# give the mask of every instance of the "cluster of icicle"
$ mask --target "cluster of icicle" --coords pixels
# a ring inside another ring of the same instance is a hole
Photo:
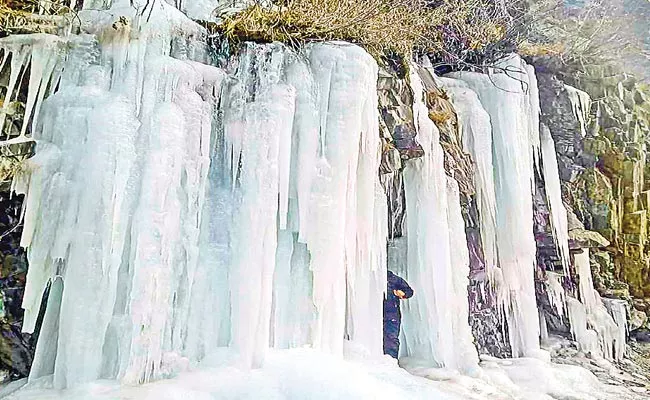
[[[173,8],[160,3],[146,24],[111,23],[102,12],[82,13],[82,17],[95,20],[96,35],[72,38],[43,61],[59,66],[55,73],[35,76],[29,88],[58,87],[37,109],[32,132],[38,154],[29,162],[29,171],[14,183],[17,191],[27,193],[23,245],[27,248],[30,265],[24,303],[26,332],[34,331],[44,290],[50,288],[30,381],[51,375],[54,387],[62,388],[102,378],[117,378],[132,384],[165,377],[191,362],[199,361],[219,346],[233,348],[240,366],[259,366],[269,345],[280,348],[308,346],[341,355],[346,339],[366,348],[370,354],[382,354],[382,302],[386,285],[387,202],[378,174],[381,150],[378,123],[376,62],[361,48],[344,43],[311,45],[298,55],[278,44],[245,46],[235,65],[227,71],[208,65],[199,27]],[[451,291],[435,301],[438,308],[452,297],[460,309],[437,316],[428,333],[431,339],[453,314],[467,350],[475,354],[467,324],[467,255],[463,251],[445,263]],[[441,218],[453,228],[445,246],[467,250],[456,187],[444,178],[440,145],[431,139],[436,152],[436,173],[442,177]],[[43,36],[12,36],[0,42],[6,58],[12,56],[12,75],[25,70],[30,55],[54,39]],[[435,281],[420,282],[423,300]],[[113,10],[115,15],[129,15],[130,7]],[[449,333],[440,348],[455,340]],[[447,212],[447,189],[452,203]],[[451,271],[461,274],[452,280]]]
[[[467,72],[451,74],[454,79],[442,79],[458,113],[465,148],[473,157],[476,163],[477,202],[481,216],[481,232],[488,273],[488,279],[497,291],[508,327],[510,342],[514,356],[535,356],[539,354],[539,338],[546,336],[546,324],[538,316],[533,280],[536,265],[535,240],[533,233],[532,198],[536,168],[542,177],[550,211],[550,221],[554,239],[563,266],[564,276],[569,276],[570,256],[569,252],[567,211],[563,205],[555,145],[548,128],[539,122],[539,97],[534,70],[516,57],[512,57],[489,75]],[[587,248],[574,256],[574,262],[581,282],[579,294],[580,300],[567,296],[561,282],[562,277],[552,272],[547,273],[547,290],[551,304],[560,316],[568,318],[574,337],[585,353],[612,359],[623,358],[626,333],[625,302],[607,301],[607,308],[593,287]],[[575,99],[576,117],[584,128],[590,102],[583,94],[573,92]],[[512,71],[526,72],[513,78]]]
[[[200,52],[187,51],[197,43],[188,43],[170,57],[166,45],[180,26],[174,9],[155,15],[136,40],[118,32],[98,44],[99,56],[87,51],[64,56],[54,52],[42,65],[63,65],[58,91],[44,102],[33,136],[38,144],[29,179],[17,183],[17,189],[28,193],[22,246],[28,247],[30,266],[24,305],[26,311],[24,331],[33,331],[44,288],[50,283],[50,294],[31,378],[53,374],[56,388],[105,377],[122,377],[130,383],[161,377],[183,357],[197,361],[212,347],[229,344],[238,351],[243,365],[258,365],[271,339],[278,347],[310,344],[327,351],[341,354],[345,335],[379,353],[381,349],[381,307],[385,283],[386,202],[377,177],[380,149],[377,133],[376,64],[368,54],[353,46],[319,45],[307,50],[308,64],[278,45],[247,47],[233,75],[202,63]],[[17,65],[15,75],[28,63],[25,54],[49,47],[50,37],[11,37],[3,41],[4,51]],[[29,87],[41,88],[51,76],[42,73]],[[185,37],[196,35],[198,27],[191,26]]]

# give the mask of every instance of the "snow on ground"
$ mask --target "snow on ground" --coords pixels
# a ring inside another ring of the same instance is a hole
[[[473,377],[427,366],[417,360],[409,359],[401,360],[404,369],[388,356],[368,359],[367,354],[351,351],[349,345],[345,360],[309,349],[271,350],[264,368],[244,371],[233,366],[233,354],[227,349],[222,349],[196,367],[180,373],[172,378],[138,386],[123,386],[114,381],[97,381],[64,391],[47,389],[47,379],[30,384],[4,398],[8,400],[76,400],[113,399],[164,400],[191,399],[195,400],[234,399],[373,399],[502,400],[550,400],[554,399],[575,400],[638,399],[625,388],[602,385],[592,373],[580,367],[554,364],[542,360],[526,358],[505,360],[484,357],[480,368],[472,373]]]

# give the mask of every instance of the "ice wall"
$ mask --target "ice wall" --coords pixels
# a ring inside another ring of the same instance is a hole
[[[422,158],[408,161],[404,173],[404,180],[406,200],[406,228],[407,254],[406,277],[417,294],[406,303],[403,311],[404,341],[402,352],[407,355],[428,360],[448,368],[468,370],[477,365],[478,360],[468,323],[467,291],[469,267],[469,258],[463,220],[460,211],[460,203],[457,184],[446,176],[444,168],[444,153],[439,141],[439,131],[428,115],[428,110],[424,102],[425,91],[419,73],[430,73],[414,65],[411,69],[410,81],[414,95],[413,111],[418,134],[418,139],[426,154]]]
[[[40,340],[30,380],[53,374],[54,387],[67,387],[101,378],[119,378],[128,383],[144,382],[169,375],[202,358],[219,345],[233,348],[242,367],[261,365],[267,348],[309,346],[340,355],[346,338],[376,354],[382,354],[382,303],[386,277],[387,202],[378,177],[380,150],[376,88],[377,65],[361,48],[343,43],[309,45],[300,57],[281,45],[246,45],[228,72],[208,65],[200,28],[171,6],[159,2],[144,22],[132,10],[128,21],[114,21],[98,10],[81,13],[97,34],[69,43],[57,93],[45,100],[33,134],[38,153],[16,187],[27,194],[23,244],[27,247],[30,266],[24,303],[26,332],[33,330],[42,295],[49,281],[52,288],[40,337],[59,340]],[[24,37],[25,55],[39,50],[40,37]]]
[[[536,355],[539,349],[539,336],[540,332],[533,280],[536,261],[536,247],[533,232],[533,211],[532,196],[535,168],[539,151],[539,102],[534,71],[515,55],[500,63],[501,70],[494,70],[488,75],[473,73],[455,73],[450,76],[465,81],[470,88],[475,91],[491,119],[493,143],[492,143],[496,200],[496,228],[498,255],[501,272],[501,288],[499,292],[507,320],[510,342],[514,356]]]

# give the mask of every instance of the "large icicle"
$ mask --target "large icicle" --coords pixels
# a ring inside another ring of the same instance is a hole
[[[422,358],[448,368],[470,369],[477,361],[466,317],[468,311],[467,296],[468,255],[466,237],[460,230],[463,226],[456,185],[448,183],[444,168],[444,154],[439,142],[439,131],[429,117],[424,100],[425,91],[416,66],[412,66],[410,80],[414,95],[413,111],[418,132],[418,139],[425,152],[424,158],[409,161],[404,172],[407,214],[406,233],[408,247],[406,279],[413,285],[416,295],[407,302],[404,312],[404,335],[405,341],[402,352],[407,355]],[[455,204],[449,204],[450,198]]]
[[[11,59],[9,66],[10,75],[6,93],[0,112],[0,134],[7,116],[16,101],[21,90],[21,85],[27,69],[30,71],[28,79],[27,96],[22,124],[20,128],[20,137],[11,141],[25,140],[29,122],[32,121],[32,131],[38,122],[41,104],[46,93],[54,88],[58,82],[62,65],[65,59],[65,54],[63,50],[66,40],[54,35],[42,34],[32,35],[11,35],[0,39],[0,71],[4,69],[7,60]]]
[[[519,58],[514,55],[501,62],[500,66],[518,75],[516,80],[508,74],[492,71],[490,76],[474,73],[457,73],[451,75],[465,81],[477,94],[490,116],[493,130],[493,149],[495,172],[497,215],[497,244],[499,251],[499,262],[502,272],[502,303],[506,314],[510,342],[514,356],[534,356],[539,354],[539,337],[540,331],[534,287],[534,271],[536,263],[536,247],[533,233],[532,196],[535,160],[539,143],[539,129],[536,125],[539,120],[536,81],[533,71]]]

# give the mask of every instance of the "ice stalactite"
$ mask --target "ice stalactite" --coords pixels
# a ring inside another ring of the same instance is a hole
[[[449,94],[459,119],[459,127],[463,141],[464,150],[471,154],[475,164],[476,175],[474,179],[477,193],[477,202],[480,216],[481,238],[489,281],[494,281],[493,274],[498,265],[497,258],[496,225],[496,212],[497,208],[495,193],[494,166],[492,148],[492,131],[490,117],[484,108],[475,92],[469,88],[465,82],[455,79],[439,78]]]
[[[9,80],[3,103],[0,109],[0,127],[3,127],[9,110],[17,99],[29,65],[27,96],[25,104],[24,116],[20,130],[20,136],[13,138],[11,142],[27,141],[26,135],[30,120],[32,124],[30,131],[34,130],[36,123],[39,119],[40,107],[47,92],[56,86],[60,77],[62,65],[65,60],[64,48],[66,40],[53,35],[43,34],[35,34],[33,35],[13,35],[0,39],[0,71],[4,69],[5,65],[9,65]],[[0,140],[8,139],[0,136]]]
[[[533,231],[533,214],[532,193],[534,185],[534,170],[539,147],[539,113],[536,82],[534,71],[515,55],[502,62],[501,68],[523,72],[516,79],[503,72],[493,71],[489,76],[475,73],[455,73],[450,75],[466,82],[478,95],[491,120],[493,137],[493,149],[496,191],[497,245],[499,252],[499,264],[502,271],[500,297],[506,316],[511,347],[514,356],[534,356],[539,354],[539,337],[540,331],[534,287],[534,271],[536,264],[536,246]]]
[[[567,212],[563,203],[555,145],[547,126],[542,126],[541,131],[541,147],[545,190],[550,212],[550,219],[553,236],[558,253],[562,263],[565,276],[569,276],[569,268],[570,262]]]
[[[547,282],[547,289],[548,297],[551,307],[553,307],[559,316],[562,317],[566,315],[567,307],[567,296],[564,288],[562,284],[563,275],[558,274],[553,272],[548,271],[546,272]]]
[[[416,294],[406,305],[404,312],[404,353],[412,357],[422,358],[448,368],[470,369],[478,362],[467,319],[467,284],[469,269],[469,258],[466,238],[464,232],[457,186],[448,181],[444,168],[444,153],[439,141],[439,132],[429,115],[424,101],[425,91],[419,73],[430,74],[427,70],[421,71],[414,65],[410,78],[414,96],[413,110],[418,133],[418,139],[424,150],[424,157],[407,162],[404,172],[406,203],[406,224],[407,254],[406,279],[412,284]]]

